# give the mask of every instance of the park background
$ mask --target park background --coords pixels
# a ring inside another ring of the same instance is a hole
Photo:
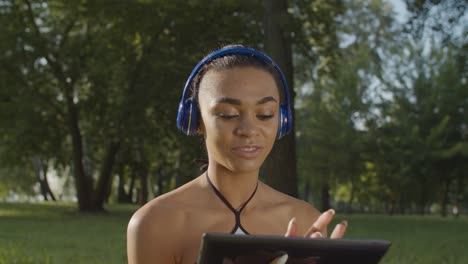
[[[350,226],[347,236],[351,238],[379,238],[391,240],[394,244],[382,263],[466,263],[468,239],[468,137],[467,34],[468,16],[466,0],[288,0],[241,1],[201,0],[174,1],[166,0],[80,0],[60,1],[0,0],[0,263],[126,263],[125,238],[126,224],[134,211],[149,200],[181,185],[199,175],[199,165],[193,160],[206,157],[201,137],[186,137],[175,127],[176,114],[183,86],[193,66],[206,54],[224,44],[236,43],[251,46],[269,54],[285,72],[293,98],[295,123],[293,133],[277,142],[261,173],[262,180],[281,191],[308,201],[321,210],[335,207],[339,219],[348,219]]]

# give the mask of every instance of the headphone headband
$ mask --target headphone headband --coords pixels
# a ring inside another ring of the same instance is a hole
[[[193,80],[202,68],[204,66],[208,63],[218,58],[231,55],[240,55],[257,58],[273,67],[277,72],[280,78],[284,90],[285,104],[280,104],[280,116],[278,132],[278,139],[291,131],[292,125],[292,113],[290,107],[290,98],[286,78],[277,64],[269,57],[265,54],[252,48],[240,46],[232,46],[219,49],[205,56],[194,68],[187,79],[179,106],[179,110],[177,120],[177,127],[188,135],[195,134],[198,120],[198,116],[194,118],[195,111],[199,110],[195,108],[197,98],[187,98],[187,93],[188,93]]]

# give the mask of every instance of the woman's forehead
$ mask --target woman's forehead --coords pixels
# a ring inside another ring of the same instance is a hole
[[[233,67],[235,68],[218,71],[210,71],[206,73],[201,82],[199,87],[200,99],[208,97],[218,98],[220,97],[224,97],[240,99],[252,99],[270,96],[279,99],[279,94],[277,85],[272,75],[267,71],[253,67]]]

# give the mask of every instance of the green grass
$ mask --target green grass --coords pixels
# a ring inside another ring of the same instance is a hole
[[[0,203],[0,264],[13,263],[126,263],[126,229],[127,223],[132,214],[136,210],[136,206],[109,206],[109,214],[83,214],[77,213],[76,206],[71,204],[42,203],[38,204],[16,204]]]
[[[137,207],[117,205],[108,207],[109,214],[98,215],[77,213],[75,205],[58,203],[23,204],[15,203],[0,203],[0,264],[13,263],[126,263],[126,246],[125,235],[127,222]],[[389,240],[393,243],[390,250],[381,263],[385,264],[394,263],[468,263],[468,217],[463,217],[456,219],[451,217],[445,218],[433,216],[397,216],[375,215],[355,215],[339,216],[337,220],[346,218],[349,223],[348,238],[377,238]]]
[[[437,216],[418,216],[412,215],[408,216],[368,215],[351,215],[337,218],[347,219],[349,223],[348,230],[346,236],[350,238],[375,238],[388,240],[392,242],[392,246],[385,256],[381,263],[386,264],[408,263],[419,264],[433,263],[442,264],[468,263],[468,217],[461,217],[457,219],[450,217],[444,218]]]

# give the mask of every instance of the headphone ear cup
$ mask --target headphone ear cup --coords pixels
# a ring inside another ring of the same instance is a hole
[[[198,121],[199,113],[196,101],[192,98],[188,98],[183,102],[180,103],[177,118],[177,126],[181,131],[187,135],[192,135],[196,134],[198,127]]]
[[[290,132],[292,128],[292,113],[290,109],[287,104],[281,104],[279,110],[279,122],[277,136],[278,140]]]

